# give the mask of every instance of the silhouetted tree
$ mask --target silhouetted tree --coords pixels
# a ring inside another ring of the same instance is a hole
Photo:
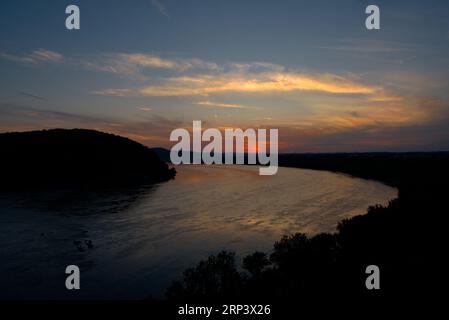
[[[202,299],[214,301],[240,296],[242,284],[242,276],[237,270],[235,264],[235,253],[223,251],[215,255],[209,256],[207,260],[201,260],[195,268],[189,268],[184,271],[182,282],[176,282],[167,289],[167,296],[175,299],[186,297],[190,300]]]
[[[264,268],[271,264],[268,258],[266,253],[260,252],[254,252],[254,253],[243,258],[242,265],[242,267],[248,271],[253,277],[259,277],[261,274]]]

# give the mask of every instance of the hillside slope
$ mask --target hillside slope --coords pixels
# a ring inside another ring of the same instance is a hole
[[[0,172],[2,177],[0,185],[0,189],[21,189],[31,187],[42,187],[58,185],[116,185],[137,182],[155,182],[168,180],[174,177],[175,171],[162,162],[152,150],[136,142],[126,138],[93,130],[77,129],[54,129],[48,130],[0,134]]]

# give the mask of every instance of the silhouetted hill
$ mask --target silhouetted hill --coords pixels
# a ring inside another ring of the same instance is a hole
[[[60,185],[68,186],[77,185],[103,185],[108,186],[139,182],[153,182],[164,181],[174,177],[175,171],[162,162],[152,150],[130,139],[93,130],[77,129],[68,130],[64,129],[47,130],[15,133],[6,133],[0,134],[0,148],[1,152],[0,163],[1,180],[0,188],[5,190],[42,187]]]
[[[154,151],[161,161],[168,163],[171,163],[170,154],[170,150],[164,148],[158,147],[154,148],[151,148],[152,151]]]

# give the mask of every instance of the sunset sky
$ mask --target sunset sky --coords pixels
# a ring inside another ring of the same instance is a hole
[[[268,1],[132,0],[40,1],[6,0],[0,2],[0,132],[51,128],[91,128],[126,136],[149,146],[170,147],[169,132],[180,127],[191,128],[193,120],[202,120],[205,128],[278,128],[280,152],[392,151],[449,150],[449,1]],[[81,31],[70,31],[65,28],[65,7],[76,3],[81,9]],[[365,27],[365,7],[370,4],[379,5],[381,12],[381,30],[368,31]]]

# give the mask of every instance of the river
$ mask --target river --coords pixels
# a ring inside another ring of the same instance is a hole
[[[321,232],[335,232],[338,221],[366,212],[367,206],[386,203],[397,196],[397,190],[378,182],[360,179],[330,172],[281,167],[275,176],[259,176],[257,166],[214,166],[178,165],[176,179],[164,183],[125,190],[80,191],[66,190],[27,193],[1,194],[0,199],[0,298],[137,299],[151,296],[161,297],[168,284],[181,276],[183,270],[211,254],[225,249],[235,251],[238,259],[256,250],[269,252],[274,242],[283,235],[301,232],[311,235]],[[65,289],[65,267],[73,263],[81,268],[81,290],[69,291]]]

